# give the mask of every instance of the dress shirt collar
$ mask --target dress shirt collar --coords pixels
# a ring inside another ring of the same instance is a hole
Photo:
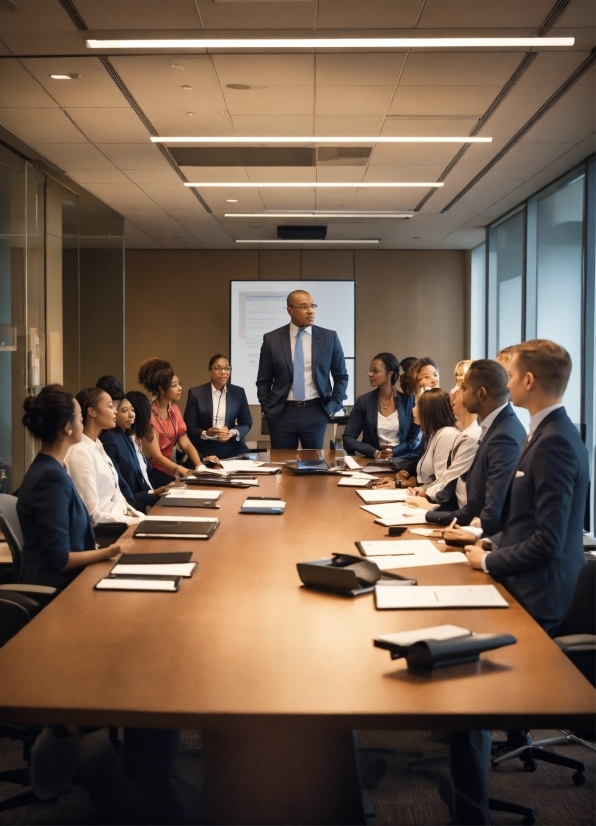
[[[217,393],[223,396],[227,394],[227,387],[228,387],[227,383],[224,385],[221,391],[219,390],[211,383],[212,392],[212,396],[217,397]]]
[[[90,447],[101,452],[102,445],[100,439],[93,440],[85,434],[83,432],[81,441],[89,447]]]
[[[480,422],[481,432],[479,437],[479,441],[482,441],[487,432],[492,425],[499,414],[503,410],[507,407],[509,403],[508,402],[503,405],[497,408],[493,411]]]
[[[300,328],[293,324],[291,321],[289,325],[290,331],[290,335],[294,338],[296,338],[299,330],[302,329],[307,333],[312,336],[312,325],[302,328]]]
[[[562,402],[550,406],[540,411],[531,418],[529,426],[529,437],[531,438],[539,425],[551,412],[560,408],[564,407]]]
[[[474,436],[480,433],[481,427],[476,418],[466,428],[461,431],[460,436],[468,435],[469,436]]]

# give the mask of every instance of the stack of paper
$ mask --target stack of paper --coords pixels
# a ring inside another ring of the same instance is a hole
[[[267,466],[262,462],[247,460],[230,459],[228,460],[222,460],[221,464],[226,472],[235,474],[240,473],[263,474],[274,474],[278,472],[278,468],[274,466]]]
[[[344,475],[343,474],[338,483],[338,486],[355,487],[362,488],[363,484],[372,483],[372,480],[364,474],[355,474],[352,476]]]
[[[381,489],[379,490],[365,489],[356,490],[356,492],[366,504],[377,504],[386,503],[403,502],[411,494],[405,489]]]
[[[355,543],[362,554],[377,564],[380,570],[389,570],[414,567],[422,567],[467,562],[465,554],[458,552],[441,552],[428,540],[401,540],[393,541],[383,540],[379,541],[363,541]]]
[[[393,587],[389,584],[376,584],[375,589],[375,600],[377,609],[405,609],[454,608],[509,607],[508,603],[501,595],[494,585],[450,586],[420,586],[408,588],[398,587]]]
[[[410,508],[400,503],[386,503],[388,504],[370,505],[362,505],[362,509],[372,514],[376,517],[379,524],[386,526],[407,526],[413,524],[426,524],[426,510],[418,508]]]

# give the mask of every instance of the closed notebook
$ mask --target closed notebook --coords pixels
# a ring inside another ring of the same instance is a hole
[[[161,538],[184,539],[208,539],[220,524],[218,519],[191,517],[185,519],[174,517],[150,517],[140,522],[133,534],[133,538]]]
[[[191,577],[199,565],[195,562],[187,562],[185,563],[153,564],[128,564],[122,565],[118,563],[112,568],[111,576],[124,577],[134,576],[145,577],[156,577],[160,578],[164,576],[187,577]]]
[[[202,497],[169,496],[163,496],[158,500],[157,505],[161,507],[214,509],[219,509],[218,500]]]
[[[420,586],[410,589],[395,588],[384,584],[375,586],[375,601],[377,609],[406,609],[451,608],[510,607],[494,585],[446,586]]]
[[[124,553],[118,560],[117,565],[147,565],[176,564],[189,563],[192,558],[192,551],[185,552],[151,553]]]
[[[255,497],[257,498],[248,497],[244,502],[239,512],[245,514],[268,514],[279,515],[284,513],[286,502],[279,499],[271,498],[271,499]]]
[[[129,576],[109,576],[99,581],[95,586],[95,590],[141,591],[164,592],[173,592],[178,591],[180,585],[181,577],[177,576],[149,577]]]

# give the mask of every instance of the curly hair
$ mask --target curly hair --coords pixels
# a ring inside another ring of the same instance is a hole
[[[410,367],[407,372],[403,373],[400,377],[399,382],[403,393],[407,395],[414,395],[417,391],[417,376],[424,366],[432,366],[436,371],[437,367],[435,361],[429,357],[423,357],[417,359]]]
[[[158,396],[159,391],[166,392],[175,374],[172,365],[166,360],[157,357],[153,357],[146,360],[140,365],[138,373],[138,381],[148,392],[154,396]]]
[[[55,384],[43,387],[37,396],[28,396],[23,403],[24,415],[21,422],[35,438],[47,443],[53,443],[62,429],[67,425],[73,423],[75,414],[74,399],[73,395],[61,385]]]

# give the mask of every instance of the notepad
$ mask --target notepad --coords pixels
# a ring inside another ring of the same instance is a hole
[[[375,600],[376,608],[380,610],[391,609],[427,609],[499,607],[506,608],[510,606],[502,596],[494,585],[448,586],[418,586],[414,588],[402,588],[378,583],[375,587]]]
[[[388,503],[377,505],[362,505],[361,508],[377,517],[375,521],[384,526],[407,526],[413,524],[425,524],[425,517],[426,511],[418,508],[410,508],[401,503]]]
[[[402,555],[410,555],[426,553],[443,555],[436,548],[433,543],[428,540],[382,540],[378,541],[358,541],[355,543],[360,552],[365,556]]]
[[[154,564],[126,564],[122,565],[117,563],[112,569],[111,574],[115,576],[123,576],[134,575],[144,577],[158,577],[163,576],[186,577],[191,577],[198,566],[196,562],[187,562],[189,563]]]
[[[247,498],[244,502],[240,510],[240,513],[260,514],[272,514],[276,515],[283,514],[286,505],[285,501],[277,499],[253,499]]]
[[[145,591],[164,592],[174,592],[179,589],[180,581],[180,577],[169,577],[159,578],[155,577],[147,578],[108,577],[99,581],[95,586],[95,590]]]
[[[468,562],[464,553],[457,552],[442,553],[436,549],[433,553],[424,553],[409,555],[368,556],[367,559],[376,563],[380,570],[389,570],[414,567],[423,567]]]
[[[362,489],[355,491],[366,504],[377,504],[388,503],[405,502],[405,499],[411,495],[406,489],[384,489],[378,490]]]
[[[339,481],[337,486],[341,486],[357,488],[362,488],[364,484],[374,484],[374,480],[366,477],[363,478],[358,474],[356,478],[347,476],[342,476]]]

